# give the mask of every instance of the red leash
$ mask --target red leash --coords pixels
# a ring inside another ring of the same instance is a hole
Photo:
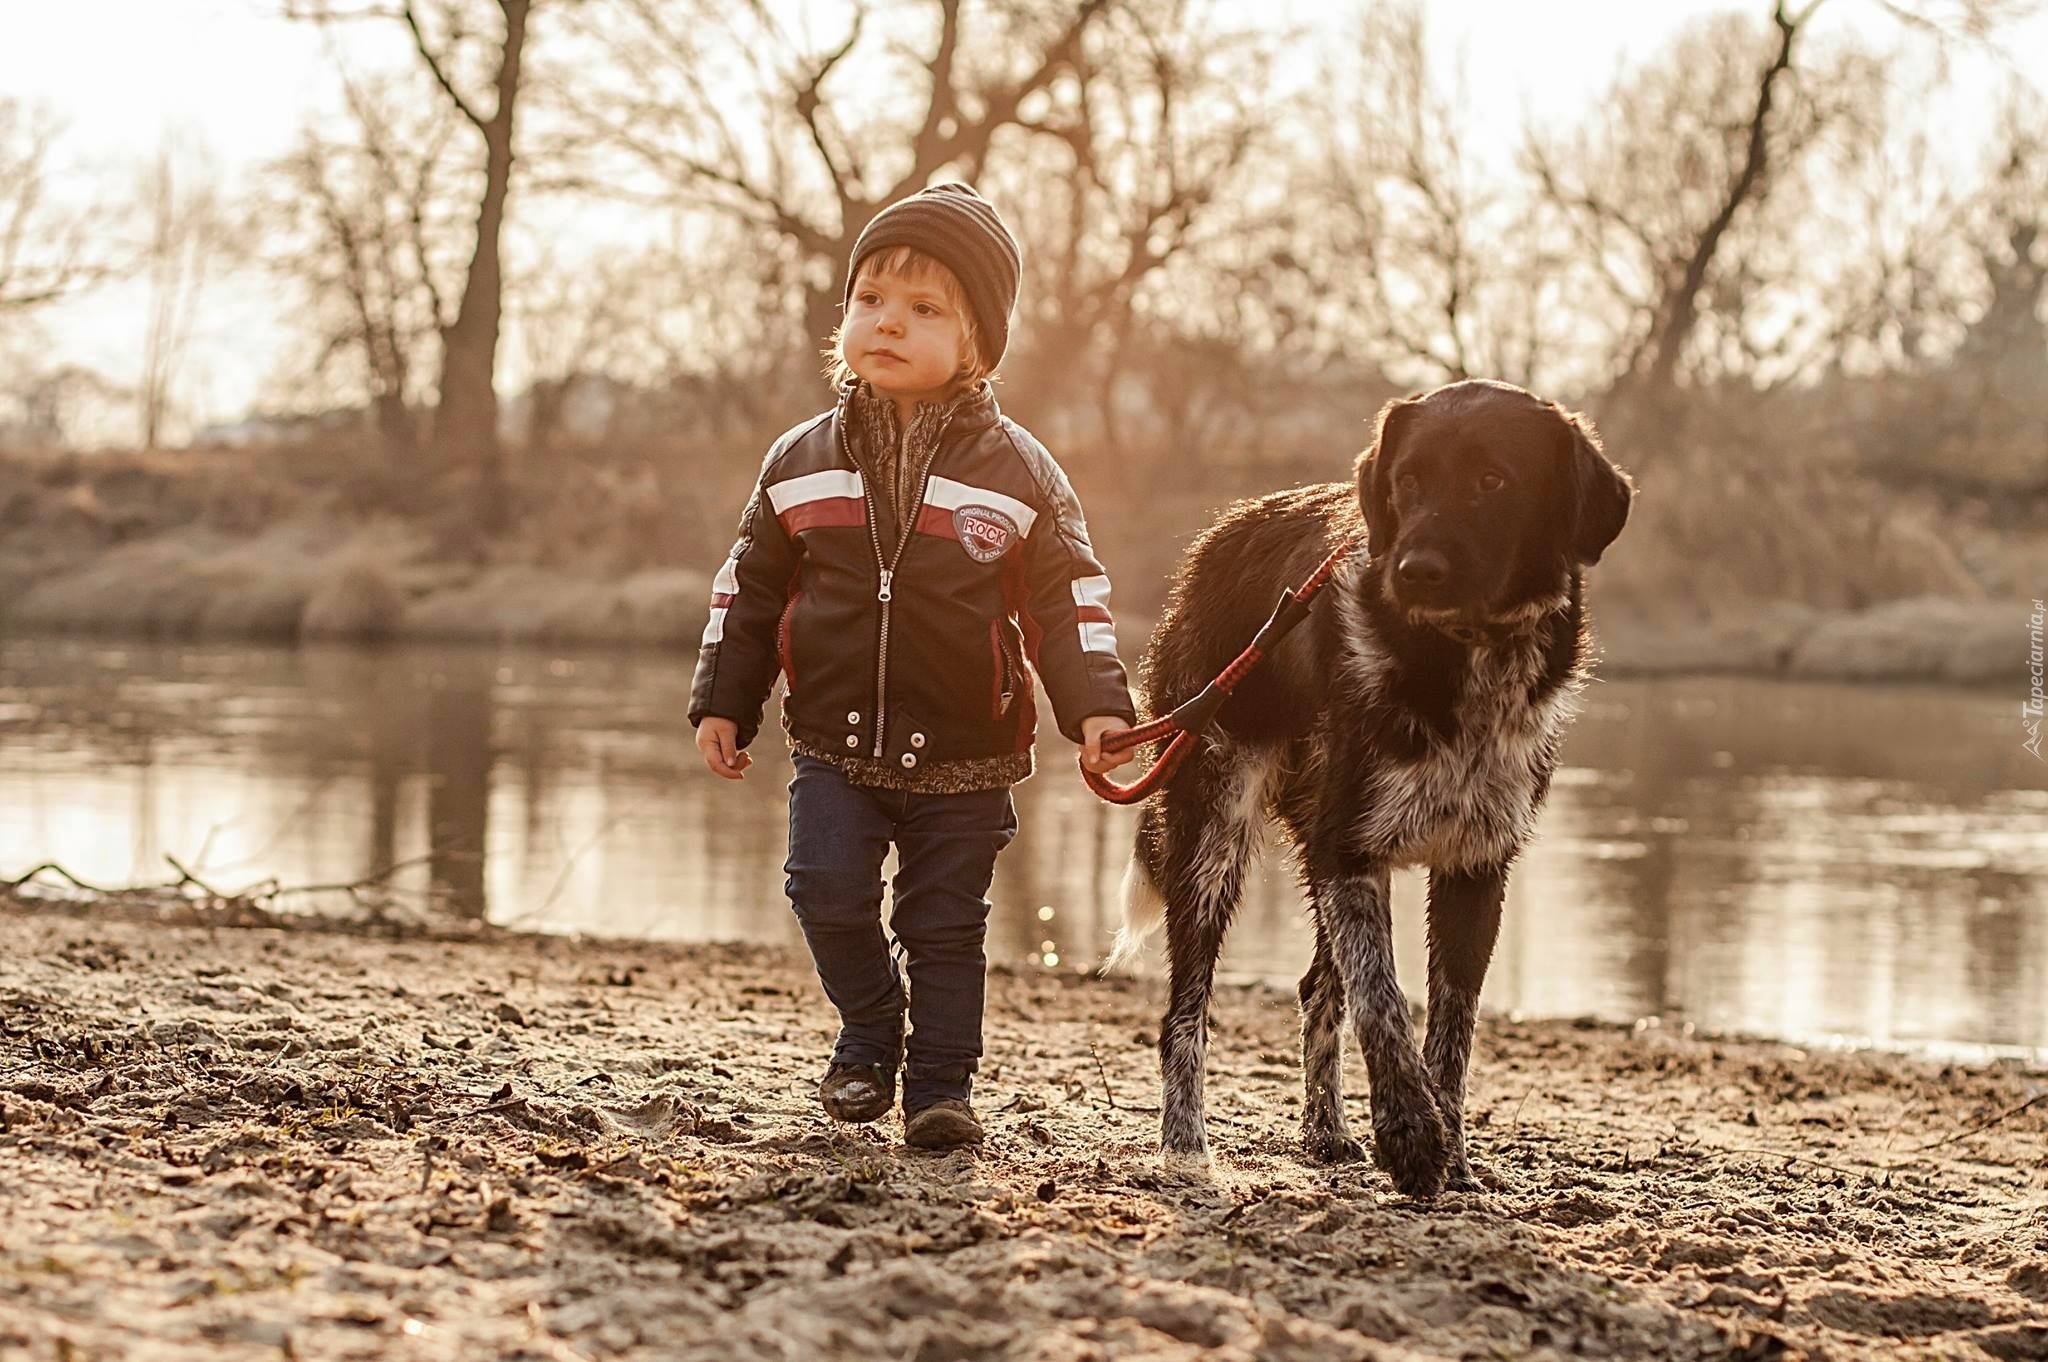
[[[1271,651],[1287,633],[1308,616],[1311,599],[1326,584],[1341,560],[1357,545],[1359,535],[1344,538],[1298,589],[1283,591],[1276,609],[1243,652],[1197,695],[1164,717],[1104,737],[1101,746],[1105,752],[1118,752],[1172,735],[1171,741],[1150,768],[1129,785],[1119,785],[1109,778],[1081,767],[1084,781],[1100,799],[1123,806],[1142,801],[1175,770],[1235,689]]]

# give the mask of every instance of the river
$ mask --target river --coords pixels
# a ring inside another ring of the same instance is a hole
[[[49,859],[102,884],[165,879],[173,855],[216,885],[343,882],[416,858],[393,882],[405,892],[525,929],[661,939],[799,941],[780,889],[788,767],[772,725],[746,782],[719,782],[700,767],[685,717],[691,659],[670,655],[468,648],[306,649],[19,638],[0,641],[0,877]],[[1521,1015],[1587,1015],[1791,1038],[1938,1049],[2048,1048],[2048,767],[2020,747],[2019,693],[1704,679],[1601,681],[1590,688],[1535,841],[1518,867],[1484,1002]],[[1096,802],[1074,774],[1070,747],[1042,734],[1039,774],[1018,789],[1022,833],[998,865],[989,955],[1015,967],[1065,969],[1099,960],[1111,936],[1132,814]],[[1283,856],[1266,859],[1226,947],[1229,974],[1291,979],[1307,960],[1300,899]],[[1423,981],[1422,877],[1401,875],[1395,887],[1401,970],[1412,990]]]

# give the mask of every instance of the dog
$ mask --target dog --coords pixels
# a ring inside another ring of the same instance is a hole
[[[1363,1159],[1342,1107],[1342,1021],[1348,1012],[1368,1069],[1374,1158],[1402,1193],[1420,1198],[1479,1187],[1466,1153],[1462,1107],[1479,995],[1497,935],[1510,867],[1532,834],[1591,658],[1583,579],[1624,527],[1636,489],[1583,417],[1511,384],[1467,379],[1385,405],[1371,446],[1356,460],[1354,482],[1306,486],[1235,504],[1189,547],[1146,653],[1143,686],[1149,713],[1165,713],[1216,677],[1264,622],[1282,588],[1300,583],[1345,537],[1364,532],[1363,545],[1340,563],[1309,618],[1240,684],[1195,752],[1141,807],[1111,967],[1128,959],[1163,922],[1170,961],[1170,994],[1159,1035],[1163,1151],[1205,1158],[1204,1083],[1208,1007],[1219,953],[1268,816],[1280,824],[1310,904],[1314,958],[1300,981],[1305,1152],[1325,1163]],[[1388,874],[1405,865],[1429,869],[1427,1027],[1419,1052],[1395,970]]]

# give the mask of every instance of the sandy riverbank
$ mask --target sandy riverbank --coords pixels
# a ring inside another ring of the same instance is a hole
[[[2048,1102],[1969,1133],[2045,1089],[2044,1075],[1566,1023],[1486,1023],[1474,1078],[1475,1154],[1505,1185],[1424,1205],[1401,1200],[1371,1167],[1322,1168],[1301,1161],[1292,1135],[1298,1096],[1292,1000],[1270,989],[1224,990],[1211,1057],[1212,1177],[1175,1175],[1152,1155],[1154,983],[1000,974],[991,985],[991,1054],[979,1095],[993,1134],[985,1153],[922,1156],[899,1146],[900,1125],[835,1129],[816,1112],[808,1088],[828,1039],[826,1012],[805,962],[786,953],[511,937],[398,941],[316,932],[189,927],[0,905],[0,1355],[44,1358],[507,1358],[1324,1359],[1436,1357],[2048,1357]]]

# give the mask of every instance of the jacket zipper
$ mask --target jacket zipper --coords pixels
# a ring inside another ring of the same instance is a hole
[[[864,469],[862,481],[867,521],[879,571],[877,599],[881,606],[877,650],[874,758],[881,758],[885,753],[886,721],[886,687],[893,579],[914,530],[928,492],[931,468],[952,418],[950,411],[934,438],[931,451],[920,470],[918,495],[902,518],[895,553],[885,558],[879,534],[874,491]],[[842,408],[839,433],[842,455],[858,469],[858,461],[853,458],[846,430],[851,410],[850,401]]]

